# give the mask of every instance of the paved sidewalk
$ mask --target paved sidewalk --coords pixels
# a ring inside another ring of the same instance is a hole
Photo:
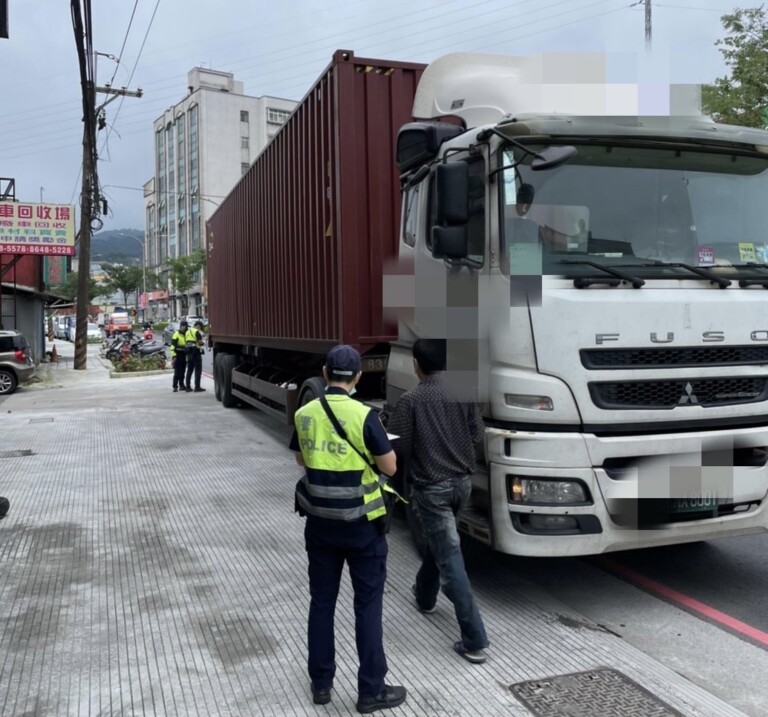
[[[206,394],[172,394],[166,375],[113,381],[95,356],[84,373],[50,366],[54,388],[25,387],[0,403],[0,493],[11,498],[11,512],[0,527],[0,715],[180,715],[354,715],[356,662],[350,585],[345,577],[337,611],[338,670],[332,702],[324,708],[312,705],[306,676],[305,637],[308,597],[301,520],[294,515],[292,493],[298,470],[285,446],[285,430],[255,410],[227,410],[214,400],[211,381],[205,379]],[[515,683],[604,667],[620,671],[685,716],[727,717],[741,713],[505,570],[503,558],[493,557],[471,575],[492,643],[486,665],[469,665],[450,649],[458,634],[450,604],[441,595],[435,615],[425,616],[414,610],[410,589],[418,562],[404,525],[396,523],[390,538],[389,574],[385,602],[385,638],[391,681],[408,686],[410,699],[392,715],[532,715],[508,687]],[[608,690],[618,716],[649,715]]]

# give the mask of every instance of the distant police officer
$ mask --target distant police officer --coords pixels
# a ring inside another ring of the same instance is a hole
[[[188,322],[184,320],[180,322],[179,327],[173,334],[171,339],[170,354],[173,361],[174,370],[173,379],[173,391],[176,392],[179,388],[184,389],[187,348],[187,342]],[[193,389],[185,389],[190,392]]]
[[[186,391],[191,391],[192,377],[194,373],[195,385],[194,392],[206,391],[201,386],[203,344],[202,321],[198,320],[195,323],[193,328],[188,329],[186,336],[186,342],[187,352],[186,359],[187,363],[186,374]]]
[[[384,684],[387,667],[382,638],[382,607],[386,568],[387,545],[382,526],[386,512],[378,477],[368,464],[374,464],[382,473],[393,475],[396,469],[395,454],[376,413],[349,396],[361,376],[361,356],[352,346],[338,345],[328,353],[323,371],[328,386],[325,407],[321,399],[314,399],[295,413],[295,429],[290,446],[299,464],[306,467],[306,474],[297,486],[296,501],[300,514],[306,515],[305,538],[309,564],[310,604],[308,626],[308,667],[314,704],[326,704],[330,701],[335,669],[334,614],[343,567],[347,561],[354,591],[355,633],[359,661],[357,711],[364,713],[397,706],[405,700],[406,688]],[[327,411],[331,411],[347,440],[340,438]]]

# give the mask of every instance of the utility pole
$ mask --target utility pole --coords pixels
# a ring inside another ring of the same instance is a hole
[[[79,242],[78,287],[76,310],[76,327],[74,368],[80,370],[87,369],[87,313],[89,304],[90,272],[90,245],[93,216],[93,189],[96,177],[95,104],[94,85],[88,55],[92,40],[90,18],[90,0],[84,0],[86,21],[84,25],[80,0],[71,0],[72,18],[80,72],[82,96],[83,118],[83,156]]]
[[[645,32],[646,50],[650,52],[652,39],[652,4],[651,0],[645,0]]]
[[[106,201],[102,208],[97,172],[97,160],[96,131],[105,125],[101,112],[106,105],[118,96],[142,96],[142,91],[130,92],[125,87],[116,90],[108,86],[96,87],[95,54],[93,49],[91,0],[76,0],[71,0],[72,19],[81,78],[83,117],[83,156],[80,229],[79,234],[79,260],[74,369],[87,369],[87,326],[90,301],[90,245],[94,220],[98,221],[98,215],[106,212]],[[113,95],[97,108],[96,92]],[[81,13],[81,1],[84,5]]]

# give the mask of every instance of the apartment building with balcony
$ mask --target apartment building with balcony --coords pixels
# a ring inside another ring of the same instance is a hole
[[[230,73],[195,67],[187,74],[188,94],[154,121],[154,175],[144,186],[146,250],[145,259],[148,269],[162,276],[168,272],[167,259],[185,256],[205,246],[205,222],[289,116],[297,102],[273,97],[254,97],[243,94],[243,84]],[[207,308],[204,293],[204,278],[201,274],[188,294],[187,313],[206,316]],[[155,318],[175,318],[181,310],[181,300],[170,285],[167,306]]]

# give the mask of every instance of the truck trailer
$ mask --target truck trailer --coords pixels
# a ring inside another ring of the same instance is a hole
[[[427,65],[360,58],[342,49],[208,222],[206,236],[210,343],[214,352],[215,395],[227,408],[247,403],[290,423],[297,407],[323,394],[323,357],[335,343],[352,344],[364,355],[359,397],[386,413],[415,382],[410,349],[418,337],[448,339],[448,375],[465,397],[480,404],[486,424],[482,466],[473,478],[472,506],[459,520],[461,534],[505,553],[534,556],[580,555],[696,541],[766,531],[768,480],[768,237],[768,132],[718,124],[696,111],[682,87],[663,116],[616,111],[628,92],[595,82],[574,88],[533,82],[538,67],[528,59],[453,54]]]

